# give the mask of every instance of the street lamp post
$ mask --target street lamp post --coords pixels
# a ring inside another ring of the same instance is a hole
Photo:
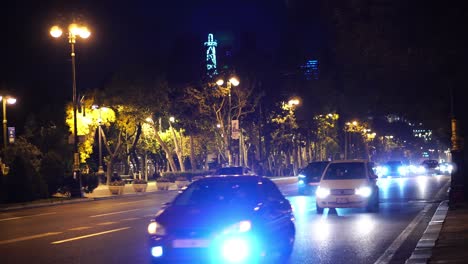
[[[102,114],[102,110],[106,110],[108,108],[104,107],[101,107],[97,105],[93,105],[92,107],[93,109],[97,109],[99,110],[98,127],[98,139],[99,157],[99,163],[97,175],[103,175],[104,173],[104,172],[102,164]]]
[[[73,120],[73,135],[74,133],[73,147],[74,153],[73,157],[74,161],[73,165],[74,175],[79,174],[80,168],[79,169],[80,162],[80,158],[78,146],[78,140],[77,117],[77,106],[76,83],[75,50],[75,46],[76,40],[78,36],[84,39],[88,38],[91,34],[87,27],[73,23],[68,26],[68,42],[70,43],[71,51],[72,77],[72,86]],[[58,26],[53,26],[50,30],[51,37],[58,38],[63,34],[62,29]],[[79,177],[79,181],[80,195],[81,197],[81,177]]]
[[[231,140],[232,134],[231,115],[231,110],[232,106],[231,99],[231,88],[233,84],[233,86],[237,86],[239,85],[239,81],[236,77],[231,77],[226,83],[228,90],[228,139],[227,137],[228,143],[228,165],[230,166],[232,165],[232,161]],[[224,83],[224,79],[220,79],[216,81],[217,86],[222,86]]]
[[[73,23],[68,26],[68,42],[70,43],[71,51],[72,77],[72,89],[73,117],[74,151],[74,171],[77,172],[79,171],[79,159],[78,140],[77,117],[77,105],[76,86],[76,82],[75,49],[75,45],[77,37],[78,36],[85,39],[89,37],[91,33],[85,26],[81,26],[77,24]],[[59,38],[62,34],[62,29],[57,26],[53,26],[50,31],[50,34],[55,38]]]
[[[12,97],[8,96],[2,97],[4,96],[0,96],[0,100],[2,101],[3,109],[3,139],[4,149],[6,149],[7,145],[7,123],[6,106],[8,104],[14,104],[16,103],[16,99]]]

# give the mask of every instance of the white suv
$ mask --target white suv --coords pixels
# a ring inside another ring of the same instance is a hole
[[[319,185],[316,191],[316,205],[317,213],[321,214],[325,208],[357,208],[361,207],[366,209],[371,212],[379,211],[379,190],[376,183],[377,177],[372,168],[372,163],[366,160],[341,160],[331,162],[327,167],[322,175]]]

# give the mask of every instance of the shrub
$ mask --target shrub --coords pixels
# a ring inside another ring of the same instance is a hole
[[[123,186],[125,185],[125,181],[121,180],[117,180],[115,181],[111,181],[109,185],[110,186]]]
[[[143,179],[136,179],[132,182],[135,184],[147,184],[147,181]]]
[[[82,179],[82,183],[83,191],[87,193],[91,193],[99,184],[99,179],[97,175],[95,174],[83,174],[81,175]]]
[[[42,177],[47,185],[48,189],[49,195],[54,195],[64,182],[65,172],[65,165],[63,159],[60,155],[55,152],[47,152],[44,156],[41,162],[39,172]]]
[[[198,171],[194,171],[176,172],[165,172],[162,174],[164,178],[165,177],[169,178],[172,182],[176,180],[178,176],[179,177],[182,176],[187,178],[188,180],[192,180],[193,177],[198,176],[204,176],[209,175],[213,173],[213,171],[209,171],[199,170]]]
[[[187,181],[188,180],[187,177],[183,176],[180,176],[176,178],[176,181]]]
[[[156,182],[171,182],[170,179],[169,179],[165,177],[161,177],[157,179]]]

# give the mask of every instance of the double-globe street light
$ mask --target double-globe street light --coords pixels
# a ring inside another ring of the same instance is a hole
[[[77,117],[77,106],[76,83],[76,79],[75,56],[75,45],[77,37],[85,39],[89,37],[91,33],[87,27],[74,23],[73,23],[68,26],[68,31],[67,33],[68,37],[68,41],[70,44],[71,50],[72,76],[72,89],[73,94],[72,98],[73,106],[73,130],[74,138],[73,142],[74,146],[74,166],[73,168],[75,173],[79,171],[80,161],[78,146],[78,140]],[[59,26],[54,26],[50,29],[50,33],[52,37],[57,38],[61,37],[63,32]]]
[[[231,87],[234,86],[238,86],[240,82],[237,78],[233,77],[231,77],[226,83],[226,85],[228,89],[228,165],[231,166],[232,164],[232,160],[231,141],[232,133],[231,128],[232,130],[231,110],[232,106],[231,105]],[[218,86],[222,86],[224,83],[224,79],[219,79],[215,82]]]

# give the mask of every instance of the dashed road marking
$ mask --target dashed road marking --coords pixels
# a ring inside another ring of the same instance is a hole
[[[12,243],[19,242],[27,240],[35,239],[50,236],[57,235],[63,233],[61,232],[50,232],[41,234],[34,235],[21,237],[13,239],[6,240],[0,241],[0,245]]]
[[[57,241],[52,242],[51,244],[60,244],[64,243],[78,240],[96,236],[102,235],[106,234],[120,231],[132,228],[130,227],[124,227],[122,228],[121,228],[105,231],[87,235],[81,236],[63,240]]]
[[[53,212],[49,213],[45,213],[33,215],[22,216],[6,218],[0,219],[0,223],[2,221],[7,221],[20,219],[33,217],[49,215],[56,214],[56,212]]]
[[[122,211],[109,213],[96,215],[90,216],[92,218],[101,217],[111,215],[119,214],[135,211],[139,210],[143,210],[143,208],[138,208],[140,209],[135,209]]]
[[[102,226],[109,225],[117,223],[118,222],[102,222],[104,223],[100,223],[96,224]]]
[[[120,220],[122,221],[129,221],[138,220],[141,218],[127,218],[125,219]]]
[[[77,227],[69,229],[67,230],[72,231],[77,231],[84,230],[92,228],[93,227],[86,226],[82,226],[84,227]]]

